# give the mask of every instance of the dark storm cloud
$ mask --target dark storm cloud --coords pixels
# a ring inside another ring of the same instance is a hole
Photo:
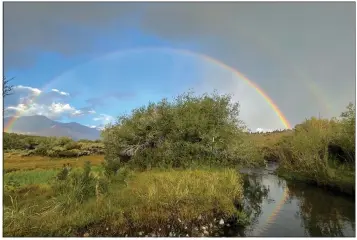
[[[112,27],[111,22],[129,14],[134,10],[135,5],[123,3],[119,5],[115,3],[76,3],[54,2],[56,3],[42,2],[33,3],[27,2],[6,2],[4,5],[4,43],[5,67],[22,67],[31,65],[36,57],[35,51],[44,51],[57,52],[67,56],[90,51],[93,46],[93,38]],[[116,22],[115,26],[117,30],[122,26],[120,22]]]

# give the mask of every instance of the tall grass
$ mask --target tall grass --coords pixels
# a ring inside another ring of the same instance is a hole
[[[71,204],[63,205],[63,200],[57,196],[71,197],[71,192],[54,193],[54,198],[43,202],[32,202],[19,208],[11,204],[5,205],[4,226],[4,236],[74,236],[78,234],[83,234],[83,231],[96,236],[138,236],[139,231],[154,232],[168,237],[170,232],[193,236],[199,236],[195,229],[200,226],[212,223],[215,217],[218,221],[222,218],[226,220],[235,215],[235,221],[247,224],[243,212],[237,210],[236,205],[243,198],[242,180],[236,171],[228,169],[221,170],[176,170],[164,171],[154,170],[147,172],[136,172],[127,179],[127,184],[113,180],[109,185],[108,192],[103,194],[102,201],[98,203],[94,188],[89,188],[93,195],[79,204]],[[65,205],[67,211],[62,211]]]
[[[349,143],[346,139],[350,138],[354,139],[354,135],[352,129],[350,129],[351,134],[347,137],[344,131],[346,130],[346,119],[331,119],[333,120],[311,118],[296,127],[292,136],[281,142],[279,146],[280,174],[290,178],[304,180],[315,183],[319,185],[330,187],[350,194],[354,194],[355,188],[354,148],[350,147]]]

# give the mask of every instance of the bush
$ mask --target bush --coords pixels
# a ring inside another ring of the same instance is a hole
[[[335,147],[336,151],[335,158],[338,158],[344,162],[355,166],[355,117],[356,111],[355,106],[351,102],[347,107],[346,111],[342,113],[339,120],[339,124],[335,135],[331,142]]]
[[[38,155],[40,156],[59,157],[68,158],[77,157],[85,155],[97,155],[104,154],[104,148],[103,144],[99,141],[83,140],[76,142],[71,139],[67,137],[46,137],[30,136],[18,134],[10,133],[4,133],[4,150],[8,152],[14,151],[18,153],[18,152],[22,152],[22,156]]]
[[[331,120],[312,118],[295,127],[295,131],[292,137],[283,139],[285,142],[281,143],[280,159],[282,167],[301,172],[305,172],[317,174],[319,173],[329,174],[326,172],[328,165],[328,145],[332,138],[334,131],[335,122]]]
[[[215,93],[211,95],[193,96],[192,92],[178,96],[173,102],[169,102],[165,99],[156,104],[152,103],[145,107],[134,109],[130,116],[123,116],[119,118],[118,123],[108,127],[102,133],[105,150],[106,160],[108,164],[115,159],[119,159],[118,163],[123,164],[129,162],[134,166],[143,168],[158,167],[186,167],[194,165],[223,165],[239,164],[243,157],[242,146],[245,126],[239,119],[239,103],[231,103],[231,98],[228,94],[221,96]]]

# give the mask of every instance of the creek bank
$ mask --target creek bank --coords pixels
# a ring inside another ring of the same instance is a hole
[[[211,237],[234,236],[244,236],[244,229],[248,222],[243,223],[239,222],[237,218],[232,216],[224,219],[225,218],[205,218],[200,215],[198,218],[190,222],[183,222],[180,218],[168,220],[166,223],[162,223],[160,227],[154,228],[139,228],[133,225],[125,228],[118,228],[110,225],[104,222],[100,223],[91,224],[83,228],[80,228],[75,235],[77,237],[93,237],[91,236],[100,237]]]
[[[116,236],[120,237],[131,236],[144,237],[149,235],[162,236],[208,236],[225,235],[225,227],[232,228],[240,228],[248,224],[248,219],[242,208],[243,192],[243,185],[241,176],[235,169],[176,170],[172,169],[163,171],[159,169],[142,172],[121,170],[116,176],[111,176],[108,182],[102,177],[97,180],[98,174],[92,173],[89,165],[82,171],[70,173],[64,180],[53,178],[53,183],[43,190],[51,197],[45,199],[34,192],[40,192],[39,188],[33,189],[25,188],[34,193],[27,194],[24,201],[24,191],[15,191],[6,193],[9,199],[15,195],[20,207],[15,209],[11,201],[7,201],[4,206],[5,216],[4,236]]]
[[[344,176],[338,176],[338,175],[344,174],[341,171],[337,172],[336,171],[338,177],[333,178],[321,177],[318,181],[310,176],[310,175],[283,169],[277,161],[267,161],[265,168],[245,169],[240,170],[240,173],[246,174],[249,173],[272,174],[287,181],[294,183],[295,182],[302,183],[318,187],[331,192],[335,194],[339,194],[355,198],[355,173],[351,171],[346,171]]]
[[[321,188],[334,193],[335,194],[339,194],[344,195],[355,198],[355,180],[351,178],[349,179],[347,178],[335,179],[325,178],[320,180],[322,181],[317,181],[317,180],[305,174],[298,173],[290,171],[286,171],[279,169],[276,171],[276,175],[290,182],[298,182],[303,183]],[[348,179],[346,180],[343,179]]]

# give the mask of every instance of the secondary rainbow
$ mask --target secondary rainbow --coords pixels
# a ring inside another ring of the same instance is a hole
[[[294,74],[296,79],[303,81],[308,90],[314,95],[316,100],[326,111],[326,113],[331,114],[332,112],[332,107],[329,100],[327,98],[321,87],[320,87],[309,77],[307,73],[300,69],[298,65],[287,64],[292,60],[285,57],[278,45],[271,44],[267,44],[265,40],[260,38],[256,38],[251,40],[255,41],[254,42],[256,47],[260,47],[260,49],[266,52],[270,55],[274,57],[273,61],[278,61],[285,64],[284,68],[288,68],[291,73]]]
[[[160,48],[151,47],[147,48],[143,48],[127,49],[114,52],[101,57],[99,58],[104,58],[112,56],[119,53],[125,55],[136,52],[155,51],[183,54],[200,57],[205,60],[213,63],[232,72],[233,73],[245,82],[259,93],[273,110],[276,114],[284,126],[286,128],[290,129],[291,125],[287,119],[274,102],[258,85],[249,79],[243,74],[237,70],[216,59],[204,54],[195,52],[189,50],[172,48]],[[11,118],[8,124],[4,127],[4,131],[9,131],[13,125],[16,121],[16,119],[22,114],[17,114]],[[42,87],[41,92],[48,88],[52,84],[53,84],[60,79],[60,76],[64,75],[66,72],[59,76],[55,78],[51,81],[43,88]],[[28,105],[34,103],[36,98],[38,95],[33,96],[25,105]],[[80,65],[81,66],[90,62],[98,60],[97,58],[85,63]]]

